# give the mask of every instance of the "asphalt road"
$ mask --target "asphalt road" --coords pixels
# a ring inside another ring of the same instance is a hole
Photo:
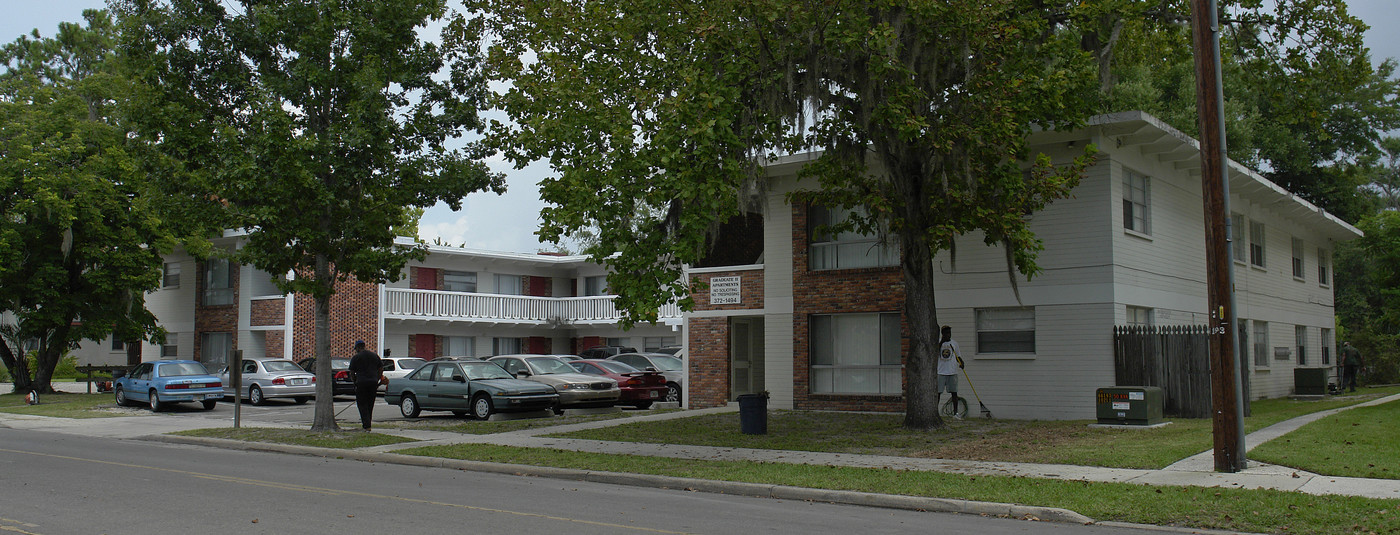
[[[1136,529],[1035,522],[641,488],[278,454],[236,451],[130,440],[114,440],[0,428],[0,532],[40,535],[102,533],[336,533],[566,533],[575,534],[694,533],[733,535],[756,533],[1085,533],[1147,533]]]

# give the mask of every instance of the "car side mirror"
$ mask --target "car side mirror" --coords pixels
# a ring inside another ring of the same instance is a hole
[[[531,373],[523,370],[516,373],[516,377],[521,378],[523,378],[531,376]]]
[[[660,371],[655,367],[653,366],[649,366],[647,367],[646,367],[645,371],[658,372]]]
[[[456,382],[462,383],[466,383],[466,379],[463,375],[459,374],[455,374],[452,376],[452,380]]]

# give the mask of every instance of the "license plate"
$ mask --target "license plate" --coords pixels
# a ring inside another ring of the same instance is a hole
[[[291,384],[296,385],[303,385],[307,384],[307,380],[303,378],[299,378],[295,379],[292,379]]]
[[[650,393],[650,397],[652,398],[656,398],[660,397],[658,391],[651,391]]]
[[[188,384],[187,388],[191,389],[195,389],[204,388],[206,384],[200,383],[190,383],[192,384]]]
[[[204,396],[205,401],[206,400],[218,400],[224,398],[223,394],[210,394]]]

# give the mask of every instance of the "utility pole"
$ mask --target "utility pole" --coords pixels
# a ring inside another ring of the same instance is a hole
[[[1209,321],[1209,337],[1215,470],[1219,472],[1238,472],[1246,467],[1243,427],[1242,392],[1234,342],[1235,312],[1232,250],[1229,242],[1231,234],[1226,151],[1219,43],[1219,28],[1216,0],[1191,0],[1194,57],[1201,152],[1202,184],[1206,237],[1206,251]]]

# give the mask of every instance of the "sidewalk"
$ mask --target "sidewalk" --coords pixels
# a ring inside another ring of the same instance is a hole
[[[625,424],[737,411],[737,407],[721,407],[605,420],[485,435],[404,429],[385,430],[389,434],[411,438],[420,442],[350,450],[319,448],[164,435],[169,432],[216,425],[208,419],[138,416],[76,420],[0,413],[0,428],[27,429],[125,439],[142,439],[418,465],[422,465],[671,488],[679,488],[890,507],[986,514],[1032,515],[1042,519],[1091,523],[1088,518],[1066,510],[951,500],[916,498],[651,476],[451,460],[396,454],[395,450],[445,444],[486,444],[516,447],[551,448],[593,453],[665,457],[683,459],[782,463],[941,472],[972,475],[996,475],[1099,482],[1114,482],[1166,486],[1191,486],[1294,491],[1317,495],[1339,495],[1400,500],[1400,480],[1371,479],[1325,476],[1250,460],[1247,470],[1232,474],[1213,472],[1212,451],[1203,452],[1159,470],[1127,469],[1064,465],[909,458],[905,457],[664,444],[627,443],[548,437],[544,435]],[[1348,407],[1315,413],[1288,420],[1247,435],[1247,448],[1283,435],[1310,422],[1350,408],[1380,404],[1400,400],[1399,394]],[[246,426],[269,426],[266,422],[247,421]]]

